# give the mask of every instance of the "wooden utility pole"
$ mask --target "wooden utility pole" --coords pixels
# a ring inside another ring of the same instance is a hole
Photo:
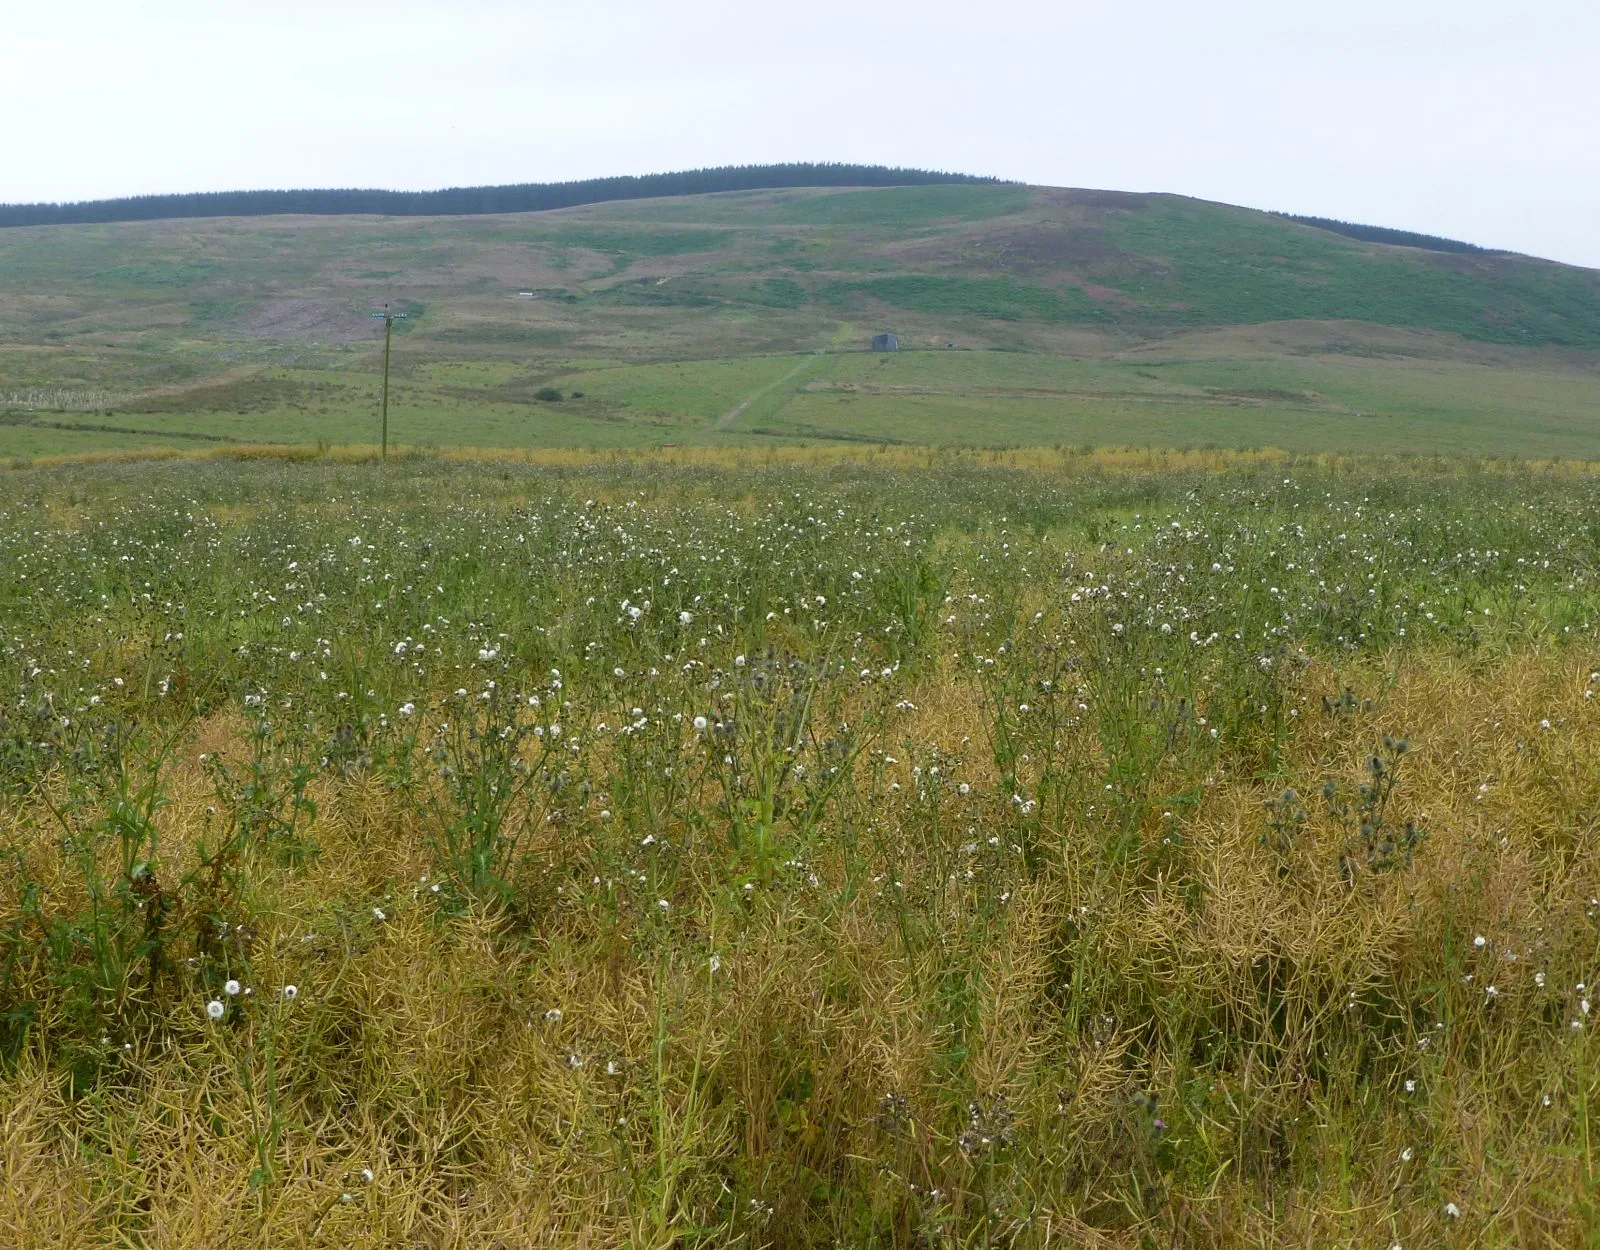
[[[388,405],[390,353],[392,336],[393,317],[388,314],[387,304],[385,310],[385,342],[382,395],[381,436],[381,458],[386,460],[387,449]]]
[[[381,458],[386,460],[387,450],[389,371],[393,323],[397,319],[404,319],[408,315],[403,312],[391,312],[387,303],[381,312],[376,310],[370,314],[373,319],[381,318],[385,324],[385,345],[383,367],[381,413]]]

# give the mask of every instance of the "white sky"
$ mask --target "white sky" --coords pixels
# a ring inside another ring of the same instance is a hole
[[[366,0],[273,0],[228,4],[210,0],[0,0],[0,201],[78,199],[147,192],[299,186],[431,187],[563,179],[778,160],[836,160],[956,169],[1054,185],[1156,190],[1425,231],[1600,267],[1600,4],[1595,0],[1023,0],[1001,5],[952,0],[761,3],[757,0]]]

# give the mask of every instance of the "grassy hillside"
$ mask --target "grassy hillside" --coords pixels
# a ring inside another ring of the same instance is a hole
[[[559,212],[461,218],[269,217],[19,228],[0,232],[0,454],[15,456],[227,441],[358,442],[374,432],[379,328],[366,314],[386,301],[410,308],[397,343],[391,424],[396,439],[411,443],[614,445],[856,439],[994,444],[1112,442],[1591,456],[1600,401],[1600,274],[1517,256],[1434,252],[1362,241],[1268,214],[1174,197],[988,185],[762,191],[596,205]],[[860,355],[872,330],[889,327],[909,350],[889,361]]]

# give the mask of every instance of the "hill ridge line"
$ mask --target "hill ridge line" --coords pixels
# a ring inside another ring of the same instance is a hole
[[[365,188],[314,188],[279,190],[246,190],[159,194],[60,203],[0,204],[0,227],[87,224],[229,216],[314,215],[460,216],[543,211],[609,202],[733,191],[937,185],[1008,185],[997,177],[876,165],[801,162],[788,164],[709,167],[695,170],[544,183],[499,184],[412,191]]]

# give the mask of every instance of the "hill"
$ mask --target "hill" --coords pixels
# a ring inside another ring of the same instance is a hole
[[[1600,399],[1600,273],[1514,255],[1394,245],[1275,215],[1172,196],[982,184],[934,183],[901,187],[772,189],[600,203],[557,211],[452,217],[257,216],[29,227],[0,231],[0,455],[10,456],[239,442],[366,442],[375,429],[379,326],[367,314],[385,301],[411,311],[396,340],[391,426],[398,441],[503,446],[852,440],[1000,444],[1114,443],[1593,456]],[[905,350],[890,357],[863,350],[875,329],[895,329]]]

